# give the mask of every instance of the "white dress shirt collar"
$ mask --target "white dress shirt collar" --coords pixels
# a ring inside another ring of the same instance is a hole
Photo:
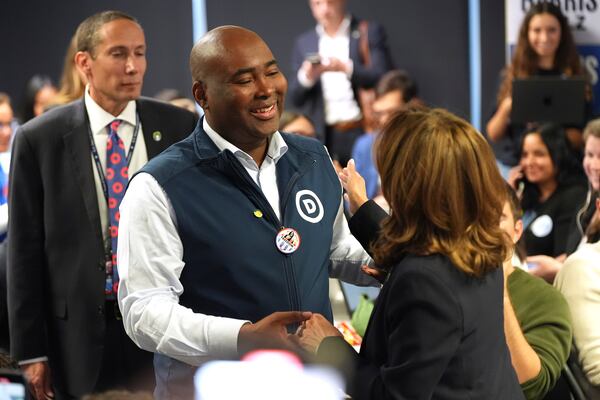
[[[256,164],[250,155],[225,139],[210,126],[206,118],[203,118],[203,128],[209,137],[215,144],[220,151],[227,150],[231,151],[244,165],[251,161]],[[269,145],[267,151],[267,156],[272,159],[275,163],[287,152],[288,147],[279,131],[277,131],[269,138]]]
[[[136,126],[136,103],[133,99],[128,103],[124,110],[116,117],[105,110],[93,100],[89,93],[89,85],[87,85],[84,94],[84,100],[90,123],[90,127],[93,134],[96,135],[102,133],[106,133],[106,126],[116,119],[123,120],[132,126]]]
[[[337,31],[332,37],[346,35],[344,36],[349,36],[350,29],[351,18],[350,14],[347,14],[342,21]],[[317,24],[316,27],[316,31],[318,36],[321,37],[325,35],[326,35],[325,29],[324,28],[321,24]]]

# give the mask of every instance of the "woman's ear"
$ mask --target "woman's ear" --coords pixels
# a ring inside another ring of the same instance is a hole
[[[513,243],[517,243],[521,237],[523,232],[523,223],[522,219],[520,219],[515,222],[513,239]]]

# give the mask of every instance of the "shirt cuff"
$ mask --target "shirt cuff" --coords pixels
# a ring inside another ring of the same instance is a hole
[[[213,326],[208,326],[208,338],[212,338],[210,345],[210,353],[215,356],[227,358],[236,358],[239,356],[238,351],[238,339],[240,330],[243,325],[247,323],[251,323],[251,321],[220,317],[217,317],[215,322],[219,322]]]
[[[354,60],[350,59],[346,62],[346,74],[349,80],[351,78],[353,74],[353,61]]]
[[[306,88],[310,88],[314,86],[317,80],[313,80],[309,79],[305,72],[303,68],[299,68],[297,75],[298,81],[302,87]]]
[[[22,366],[38,362],[46,362],[48,361],[48,357],[47,356],[44,356],[40,357],[24,360],[18,362],[18,366]]]

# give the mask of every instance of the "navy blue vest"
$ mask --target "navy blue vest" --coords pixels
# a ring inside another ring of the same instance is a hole
[[[183,244],[185,265],[180,278],[184,288],[180,303],[196,312],[212,315],[256,321],[276,311],[303,310],[321,313],[331,320],[332,316],[328,294],[329,258],[333,224],[340,204],[341,186],[327,154],[322,145],[315,140],[293,135],[282,134],[289,150],[277,163],[277,181],[280,197],[281,222],[276,216],[267,200],[241,164],[229,150],[220,152],[202,129],[200,123],[192,134],[150,161],[141,171],[151,173],[167,194],[175,211],[178,231]],[[293,228],[300,234],[301,242],[298,250],[288,255],[279,251],[275,243],[276,234],[283,227]],[[161,373],[157,369],[157,379]]]

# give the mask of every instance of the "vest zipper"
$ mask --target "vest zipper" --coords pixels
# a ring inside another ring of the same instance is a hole
[[[264,209],[264,214],[266,218],[273,226],[277,232],[284,228],[283,224],[275,214],[272,208],[262,192],[260,191],[255,183],[232,153],[227,153],[231,166],[238,177],[241,178],[246,185],[246,190],[242,189],[254,202]],[[290,305],[290,311],[299,311],[300,303],[297,288],[295,274],[293,270],[293,263],[290,256],[282,253],[283,259],[283,264],[288,296],[288,301]],[[289,181],[295,183],[301,174],[295,173]],[[288,185],[286,192],[290,192],[292,186]],[[284,215],[284,210],[281,210],[282,220]],[[272,245],[275,246],[275,238],[274,236]]]

